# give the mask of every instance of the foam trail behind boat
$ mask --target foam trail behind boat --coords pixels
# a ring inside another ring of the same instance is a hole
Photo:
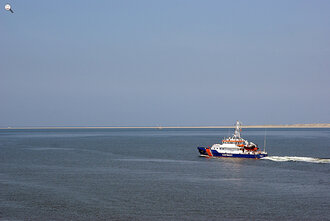
[[[288,156],[269,156],[262,158],[262,159],[274,161],[281,162],[286,162],[290,161],[295,162],[301,162],[318,163],[330,163],[330,159],[307,157]]]

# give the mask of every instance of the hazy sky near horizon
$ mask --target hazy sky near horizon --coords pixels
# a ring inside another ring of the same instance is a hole
[[[330,1],[326,0],[226,0],[169,0],[165,1],[145,0],[88,1],[84,0],[74,1],[9,0],[1,1],[0,20],[0,127],[19,126],[148,126],[232,125],[238,119],[247,124],[330,123]],[[3,9],[6,2],[12,4],[13,14]]]

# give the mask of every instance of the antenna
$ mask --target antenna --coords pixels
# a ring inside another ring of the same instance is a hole
[[[264,152],[266,152],[266,128],[265,128],[264,141]]]

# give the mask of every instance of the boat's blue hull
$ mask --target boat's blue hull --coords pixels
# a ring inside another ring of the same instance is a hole
[[[198,147],[198,149],[200,153],[202,156],[217,157],[222,157],[239,158],[251,158],[256,159],[262,158],[267,156],[267,154],[255,154],[251,153],[241,154],[221,153],[217,152],[216,150],[212,150],[209,148],[202,147]]]

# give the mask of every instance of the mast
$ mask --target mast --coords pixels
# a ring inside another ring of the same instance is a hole
[[[241,127],[241,124],[237,119],[235,133],[234,132],[234,137],[238,138],[242,138],[240,136]]]

